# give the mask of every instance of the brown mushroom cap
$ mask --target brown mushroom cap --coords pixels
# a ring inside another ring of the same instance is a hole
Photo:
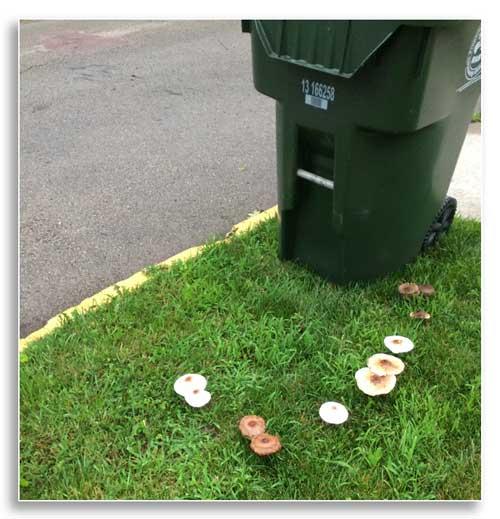
[[[419,293],[419,287],[417,284],[413,283],[406,283],[399,285],[399,286],[398,290],[401,295],[406,296],[411,296],[418,295]]]
[[[409,313],[411,318],[412,318],[424,320],[428,320],[432,317],[431,316],[428,312],[421,310],[418,311]]]
[[[367,365],[370,370],[374,373],[379,376],[392,375],[398,375],[403,371],[405,366],[403,362],[398,358],[394,356],[382,353],[371,356],[368,360]]]
[[[252,438],[260,434],[264,433],[266,426],[266,422],[262,417],[254,415],[250,415],[242,417],[239,423],[239,427],[241,434],[247,438]]]
[[[250,448],[259,456],[265,456],[273,454],[279,451],[282,447],[278,436],[274,436],[266,433],[262,433],[258,435],[253,437],[250,444]]]
[[[418,285],[419,290],[422,295],[427,296],[431,296],[435,294],[435,290],[433,286],[429,284],[426,284],[422,285]]]

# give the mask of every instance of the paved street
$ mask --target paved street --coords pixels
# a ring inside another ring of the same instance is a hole
[[[184,249],[223,234],[256,209],[265,209],[276,204],[274,102],[256,92],[252,83],[250,36],[242,33],[238,21],[113,22],[97,21],[51,22],[22,23],[20,74],[20,199],[21,338],[43,325],[50,317],[107,286]],[[466,141],[474,157],[461,160],[461,172],[451,188],[468,200],[461,212],[479,217],[479,166],[480,136],[476,133]]]
[[[239,21],[175,22],[39,22],[23,24],[21,32],[21,133],[21,212],[20,216],[21,338],[44,324],[51,316],[109,285],[212,236],[220,236],[256,209],[265,209],[275,204],[274,102],[253,89],[249,35],[241,33]]]

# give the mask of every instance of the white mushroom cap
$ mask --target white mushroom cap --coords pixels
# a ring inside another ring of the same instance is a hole
[[[202,389],[194,389],[186,394],[185,397],[186,402],[192,407],[198,408],[206,405],[211,399],[211,395],[209,392]]]
[[[337,402],[329,401],[322,404],[319,410],[319,414],[322,420],[330,424],[340,424],[344,422],[348,419],[349,414],[345,406]]]
[[[359,369],[356,373],[355,377],[358,387],[361,391],[370,396],[375,396],[388,393],[396,386],[396,376],[394,375],[379,376],[374,373],[367,367]]]
[[[181,396],[184,396],[192,390],[197,389],[204,390],[207,384],[206,378],[199,374],[185,374],[176,380],[174,384],[174,391]]]
[[[395,335],[396,336],[389,336],[385,337],[384,342],[385,346],[391,351],[396,354],[403,353],[411,351],[414,347],[414,343],[409,339],[403,336],[399,336]]]
[[[368,359],[367,364],[368,368],[374,373],[379,376],[392,375],[397,375],[401,373],[404,369],[405,365],[402,360],[394,356],[383,353],[379,353],[372,356]]]

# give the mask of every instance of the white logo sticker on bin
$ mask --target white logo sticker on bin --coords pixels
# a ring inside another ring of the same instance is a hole
[[[466,62],[464,74],[465,75],[466,83],[461,86],[456,92],[461,92],[468,87],[481,79],[481,32],[479,28],[473,38],[466,58]]]

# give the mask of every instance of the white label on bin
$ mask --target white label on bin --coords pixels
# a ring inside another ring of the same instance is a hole
[[[301,79],[301,90],[305,97],[305,104],[324,110],[327,110],[329,101],[333,101],[335,97],[335,88],[331,85],[329,85],[315,81],[311,81],[307,79]]]
[[[328,108],[328,101],[324,99],[307,94],[305,96],[305,104],[318,108],[325,110]]]
[[[465,75],[466,83],[456,90],[460,93],[468,87],[481,79],[481,33],[479,28],[472,41],[466,58]]]

